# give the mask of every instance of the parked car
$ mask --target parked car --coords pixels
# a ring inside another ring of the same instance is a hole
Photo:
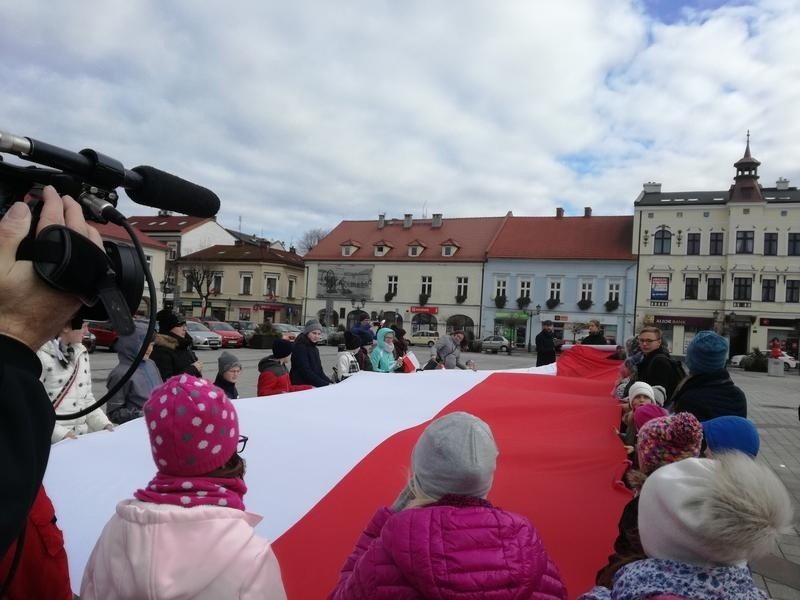
[[[231,325],[225,322],[212,320],[203,320],[202,323],[212,331],[221,337],[223,347],[242,347],[244,344],[244,336]]]
[[[89,332],[95,336],[95,347],[102,347],[110,350],[114,350],[114,346],[118,336],[118,334],[111,323],[107,321],[92,321],[90,320],[86,322],[88,326]]]
[[[243,321],[227,321],[231,326],[244,336],[244,345],[249,345],[249,342],[255,333],[258,327],[257,323],[250,321]]]
[[[187,331],[192,339],[193,347],[197,349],[219,349],[222,345],[222,339],[220,335],[211,331],[210,329],[200,322],[192,320],[186,320]]]
[[[272,326],[274,330],[282,336],[282,338],[293,342],[296,338],[303,331],[298,327],[293,325],[282,323],[277,323]]]
[[[784,370],[787,370],[797,368],[798,362],[795,358],[783,351],[782,352],[779,358],[783,363]],[[741,367],[743,359],[747,358],[749,355],[733,355],[729,362],[729,366],[736,367]]]
[[[494,335],[484,338],[481,342],[481,351],[490,351],[494,353],[503,352],[507,352],[510,347],[511,349],[511,342],[505,337],[498,335]]]
[[[82,339],[82,343],[86,348],[88,353],[93,353],[96,348],[96,336],[91,331],[87,331],[84,335]]]
[[[410,345],[420,345],[433,346],[438,341],[439,337],[438,331],[427,331],[421,330],[412,334],[408,339]]]

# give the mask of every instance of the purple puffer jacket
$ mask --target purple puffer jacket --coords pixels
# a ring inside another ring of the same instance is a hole
[[[476,600],[490,598],[494,600],[547,600],[567,598],[566,588],[537,531],[525,517],[492,507],[487,501],[475,500],[481,505],[458,507],[438,504],[394,513],[389,508],[382,508],[374,515],[342,569],[338,583],[329,596],[329,600],[416,600],[432,598],[444,600]]]

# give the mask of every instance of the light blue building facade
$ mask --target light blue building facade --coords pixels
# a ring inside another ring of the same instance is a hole
[[[489,258],[486,263],[482,290],[481,339],[492,334],[504,335],[519,348],[531,348],[544,320],[553,320],[556,336],[567,341],[573,341],[587,335],[588,320],[596,319],[601,323],[606,339],[620,344],[634,333],[635,308],[634,303],[637,264],[635,260],[587,260],[504,258]]]

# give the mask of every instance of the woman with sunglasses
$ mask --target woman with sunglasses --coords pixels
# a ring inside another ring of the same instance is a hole
[[[247,490],[244,480],[245,463],[239,454],[243,450],[248,438],[239,434],[238,418],[234,406],[221,389],[204,380],[186,374],[175,376],[154,390],[144,408],[144,416],[157,473],[147,485],[135,491],[133,499],[124,500],[117,505],[115,514],[106,525],[87,563],[79,595],[83,599],[186,598],[207,599],[256,597],[274,599],[286,599],[278,563],[269,542],[254,533],[254,526],[261,520],[260,516],[246,512],[243,498]]]

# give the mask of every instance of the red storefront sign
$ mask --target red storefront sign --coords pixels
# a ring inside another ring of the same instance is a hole
[[[269,304],[253,304],[253,311],[278,311],[282,310],[283,306],[282,304],[273,304],[267,303]]]
[[[413,306],[409,309],[411,313],[421,313],[434,314],[438,314],[438,307],[432,306]]]

